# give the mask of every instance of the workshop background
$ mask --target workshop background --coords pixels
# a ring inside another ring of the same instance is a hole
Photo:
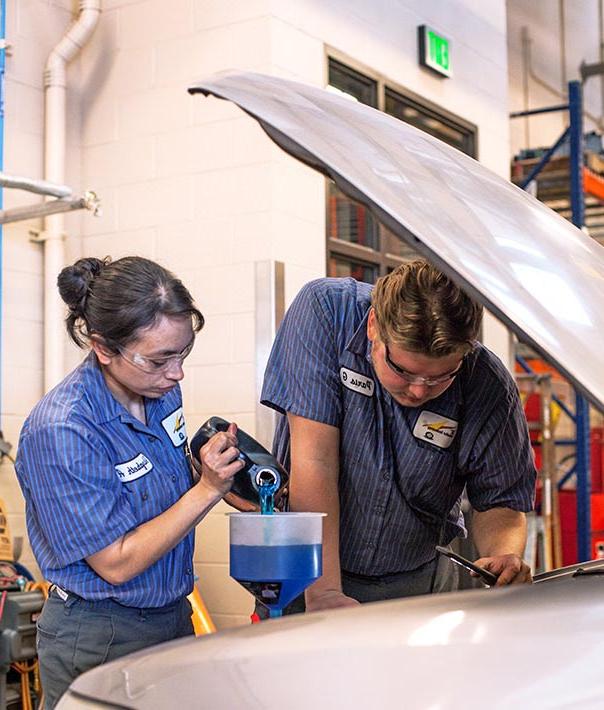
[[[449,140],[507,179],[513,156],[530,159],[530,151],[553,144],[568,119],[560,113],[510,120],[510,112],[565,102],[567,82],[579,78],[581,63],[602,61],[603,0],[271,0],[9,0],[2,4],[6,29],[2,168],[7,174],[64,182],[78,194],[94,189],[103,205],[100,217],[82,209],[48,223],[35,218],[4,226],[2,240],[1,429],[14,454],[23,420],[43,393],[59,381],[83,356],[65,337],[55,283],[59,267],[85,255],[145,255],[173,269],[189,288],[208,321],[186,365],[183,393],[189,435],[210,415],[223,415],[268,444],[272,415],[257,405],[263,367],[279,315],[305,281],[328,274],[376,275],[408,253],[393,246],[387,253],[367,236],[376,231],[369,218],[327,184],[324,178],[279,151],[255,122],[230,103],[188,96],[187,87],[201,77],[230,68],[274,74],[349,93]],[[227,507],[220,504],[197,529],[196,568],[201,593],[218,628],[248,623],[252,597],[228,576]],[[68,63],[66,75],[66,129],[64,134],[44,123],[45,65],[51,52],[80,13],[101,10],[92,35]],[[26,539],[23,501],[10,460],[4,456],[0,468],[0,492],[13,536],[25,539],[20,562],[38,572]],[[418,26],[430,26],[447,41],[450,77],[421,65],[418,59]],[[584,84],[585,131],[602,133],[604,80],[597,76]],[[489,317],[482,333],[485,343],[513,367],[513,341],[501,324]],[[4,209],[40,202],[42,198],[23,191],[4,189]],[[43,157],[49,142],[64,159],[63,177],[49,174]]]

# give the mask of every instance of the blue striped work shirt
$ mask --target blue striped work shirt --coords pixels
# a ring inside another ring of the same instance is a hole
[[[163,557],[141,574],[121,586],[113,586],[95,573],[85,560],[143,523],[159,515],[178,500],[191,485],[191,473],[185,453],[186,434],[179,386],[159,399],[145,399],[147,426],[135,418],[110,394],[93,352],[79,366],[37,404],[27,419],[21,433],[16,464],[16,472],[25,498],[28,535],[37,561],[46,579],[88,600],[112,599],[126,606],[148,608],[168,605],[190,593],[193,587],[193,532],[188,535]]]
[[[473,507],[481,512],[498,506],[528,512],[533,506],[536,473],[533,463],[526,422],[514,381],[498,358],[480,344],[464,360],[462,371],[445,392],[418,408],[400,406],[381,385],[373,370],[366,328],[372,287],[349,278],[316,280],[306,285],[291,305],[278,332],[267,366],[261,401],[274,409],[338,427],[340,434],[340,556],[343,570],[364,575],[382,575],[415,569],[435,557],[434,546],[466,534],[459,500],[465,486]],[[286,416],[280,416],[273,448],[280,461],[289,468],[289,433]]]

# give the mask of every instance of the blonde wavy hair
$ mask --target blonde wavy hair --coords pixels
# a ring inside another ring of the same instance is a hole
[[[483,307],[472,300],[442,272],[424,260],[417,260],[400,265],[391,273],[378,280],[372,293],[372,300],[379,337],[386,344],[392,344],[406,350],[434,357],[442,357],[457,352],[465,353],[471,350],[478,335],[482,319]]]

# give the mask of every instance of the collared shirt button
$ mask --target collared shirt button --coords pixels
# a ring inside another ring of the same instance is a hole
[[[149,497],[147,492],[143,492],[141,496],[142,498],[142,500],[146,501],[148,498]]]
[[[382,514],[384,511],[384,506],[380,505],[376,505],[374,509],[375,513],[378,514]]]
[[[176,475],[173,474],[171,477],[173,482],[175,482],[177,479]]]
[[[192,575],[192,570],[191,568],[187,568],[186,570],[186,574],[188,575]]]
[[[382,479],[386,481],[390,479],[390,472],[387,470],[382,470]]]
[[[367,548],[371,550],[375,549],[376,545],[374,544],[376,543],[371,542],[367,543]]]

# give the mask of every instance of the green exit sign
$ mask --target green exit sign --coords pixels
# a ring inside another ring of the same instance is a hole
[[[451,77],[451,44],[450,40],[438,32],[426,25],[422,25],[418,27],[419,49],[419,60],[421,65],[426,67],[439,74],[447,77]]]

